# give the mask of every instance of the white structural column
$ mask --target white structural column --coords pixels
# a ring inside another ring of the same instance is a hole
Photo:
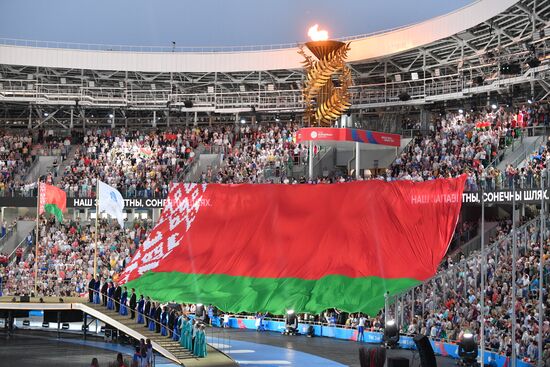
[[[360,144],[359,142],[355,142],[355,175],[356,179],[359,179],[360,177]]]
[[[314,158],[313,149],[313,141],[309,141],[308,158],[308,176],[311,181],[313,178],[313,156]]]

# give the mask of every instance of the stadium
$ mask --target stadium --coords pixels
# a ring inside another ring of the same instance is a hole
[[[550,176],[550,0],[477,0],[450,12],[404,26],[362,35],[333,38],[321,24],[304,24],[301,42],[260,46],[142,46],[43,41],[0,36],[0,366],[139,366],[343,366],[434,367],[438,366],[550,367],[550,226],[548,211]]]

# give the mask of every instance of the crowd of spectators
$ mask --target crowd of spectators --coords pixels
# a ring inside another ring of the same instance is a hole
[[[477,252],[457,262],[447,260],[445,269],[434,279],[425,283],[423,293],[417,289],[414,315],[424,315],[420,323],[407,331],[420,332],[437,339],[460,340],[464,332],[469,330],[479,337],[480,330],[481,294],[483,294],[485,310],[485,336],[486,348],[510,356],[511,352],[512,278],[512,235],[510,231],[511,222],[500,226],[497,236],[487,252],[485,264],[486,274],[485,289],[481,290],[481,266],[482,258]],[[549,284],[550,278],[550,243],[549,239],[550,231],[546,230],[544,239],[541,243],[540,221],[535,220],[516,230],[517,249],[516,266],[516,302],[514,306],[517,318],[516,355],[534,362],[537,358],[537,344],[539,312],[539,290],[540,246],[543,246],[543,268],[544,284]],[[548,306],[548,286],[543,287],[543,341],[545,345],[550,342],[550,310]]]
[[[496,169],[492,163],[497,162],[499,152],[511,143],[513,139],[520,136],[522,125],[517,121],[523,118],[522,111],[518,114],[512,113],[502,107],[494,110],[474,112],[450,113],[443,114],[430,124],[430,133],[416,136],[413,141],[396,159],[386,174],[393,180],[400,179],[422,181],[438,178],[454,177],[464,173],[468,173],[467,190],[476,192],[482,185],[486,190],[503,188],[506,174]]]
[[[290,174],[293,165],[307,163],[307,147],[295,143],[296,124],[234,125],[187,129],[170,132],[134,132],[88,131],[82,138],[58,183],[70,197],[94,197],[95,180],[99,179],[119,189],[127,197],[158,197],[167,195],[169,182],[185,172],[200,144],[207,152],[220,153],[223,159],[219,169],[210,168],[201,175],[201,182],[236,183],[329,183],[351,181],[353,176],[335,175],[309,180],[304,177],[295,180]],[[503,172],[495,168],[501,151],[521,135],[523,126],[548,123],[548,113],[543,109],[525,109],[513,112],[500,108],[481,111],[443,114],[431,124],[429,133],[417,136],[382,176],[366,172],[364,179],[403,180],[422,181],[468,173],[467,190],[510,188],[514,182],[518,187],[536,187],[550,157],[550,140],[521,167],[508,166]],[[511,355],[511,246],[510,223],[500,225],[487,258],[486,288],[481,290],[480,256],[475,255],[455,261],[449,258],[436,278],[426,283],[402,307],[401,314],[414,315],[403,319],[403,332],[424,334],[436,339],[460,340],[464,331],[469,330],[480,337],[480,293],[484,298],[486,310],[485,340],[488,348],[507,355]],[[43,219],[40,236],[38,295],[57,295],[68,296],[86,293],[88,277],[93,271],[94,226],[71,222],[59,224],[52,219]],[[537,358],[538,308],[538,268],[544,266],[545,284],[550,280],[549,247],[550,230],[542,243],[538,224],[534,222],[518,233],[519,252],[517,262],[517,301],[514,307],[517,317],[517,355],[532,361]],[[138,222],[121,232],[102,220],[100,230],[98,268],[102,279],[112,279],[120,273],[146,235],[151,223]],[[34,253],[30,248],[11,262],[0,262],[0,270],[7,280],[4,289],[7,294],[24,294],[34,287]],[[32,138],[13,138],[6,149],[7,162],[1,166],[2,180],[13,185],[20,168],[15,168],[6,174],[5,167],[18,167],[32,162]],[[358,314],[348,315],[337,310],[331,310],[317,317],[319,321],[356,327],[363,316]],[[477,230],[476,223],[466,222],[456,230],[461,237]],[[366,321],[368,327],[375,329],[383,327],[383,314]],[[543,332],[546,342],[550,337],[550,318],[546,305]],[[545,253],[545,264],[539,264],[540,245]],[[66,155],[69,147],[63,139],[61,148]],[[548,303],[548,288],[543,292],[544,304]],[[0,181],[0,195],[4,192]]]
[[[2,131],[0,134],[0,196],[13,196],[18,188],[25,179],[25,175],[30,167],[36,155],[36,151],[33,146],[33,141],[32,136],[14,134]]]
[[[295,134],[299,127],[292,123],[274,123],[267,125],[246,125],[237,130],[238,141],[233,145],[227,144],[221,166],[217,173],[207,170],[201,177],[201,181],[224,183],[256,183],[279,182],[290,177],[293,165],[305,163],[307,158],[307,146],[295,143]]]
[[[61,223],[55,222],[55,217],[48,219],[42,219],[39,236],[39,262],[37,292],[37,296],[77,296],[87,292],[87,286],[88,278],[93,272],[95,237],[95,226],[72,221]],[[99,223],[98,250],[98,261],[97,265],[101,276],[111,279],[121,272],[139,245],[146,237],[147,232],[153,224],[149,221],[137,221],[122,231],[118,226],[102,220]],[[33,242],[31,240],[21,252],[21,256],[17,256],[11,261],[4,265],[0,264],[0,276],[4,276],[4,294],[23,295],[34,291],[34,262],[35,258]]]
[[[187,129],[182,131],[166,132],[153,131],[149,132],[123,130],[117,134],[113,134],[111,130],[101,131],[88,130],[82,139],[81,144],[76,145],[76,150],[73,157],[62,173],[59,185],[67,192],[69,197],[93,197],[95,193],[96,178],[118,189],[126,197],[162,197],[167,195],[169,183],[178,178],[190,164],[194,156],[194,150],[201,140],[201,132],[194,129]]]

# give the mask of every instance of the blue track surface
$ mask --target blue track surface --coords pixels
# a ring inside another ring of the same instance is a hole
[[[215,340],[208,340],[209,344],[227,354],[236,361],[243,367],[267,367],[290,366],[307,366],[330,367],[345,367],[345,365],[338,363],[334,361],[296,350],[245,341],[233,340],[228,341],[227,344],[216,344]]]
[[[208,343],[214,347],[219,349],[228,355],[244,367],[266,367],[307,366],[330,367],[345,367],[345,365],[323,358],[310,354],[294,350],[262,344],[244,341],[235,340],[227,341],[227,344],[221,344],[217,345],[215,341],[209,338]],[[76,344],[118,352],[129,355],[133,355],[133,347],[96,341],[60,338],[62,339],[50,338],[66,343]],[[156,366],[163,367],[177,367],[177,365],[162,357],[156,357]]]

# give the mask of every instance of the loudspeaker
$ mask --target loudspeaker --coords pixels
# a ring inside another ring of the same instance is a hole
[[[406,92],[403,92],[399,94],[398,97],[400,101],[407,101],[411,99],[410,95]]]
[[[437,363],[435,357],[433,349],[428,338],[424,335],[416,335],[413,339],[417,347],[420,357],[421,367],[437,367]]]
[[[527,60],[527,64],[532,68],[540,66],[541,62],[538,58],[534,57],[530,58],[532,59]]]
[[[20,302],[22,303],[26,303],[30,302],[30,296],[26,295],[24,296],[20,296]]]
[[[361,367],[383,367],[385,363],[386,359],[386,349],[381,347],[377,347],[366,349],[362,346],[359,350],[359,358]]]
[[[407,358],[399,357],[388,357],[387,363],[387,367],[409,367],[409,361]]]
[[[187,108],[192,108],[193,106],[193,102],[191,100],[188,100],[184,101],[184,107]]]

